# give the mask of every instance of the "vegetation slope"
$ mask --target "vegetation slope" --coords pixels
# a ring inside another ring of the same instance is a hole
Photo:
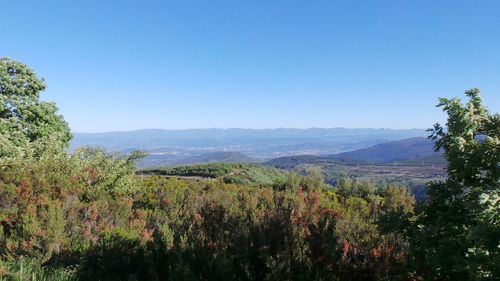
[[[286,171],[270,167],[266,167],[258,164],[245,163],[239,162],[221,162],[217,163],[211,163],[169,167],[163,167],[141,170],[136,173],[146,175],[158,175],[171,176],[194,177],[218,178],[223,180],[226,183],[234,183],[252,186],[253,185],[267,185],[269,186],[280,182],[284,182],[291,172]]]

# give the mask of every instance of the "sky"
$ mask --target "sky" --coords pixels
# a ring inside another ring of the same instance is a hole
[[[47,101],[54,101],[74,132],[96,132],[132,130],[149,128],[172,129],[203,128],[326,128],[337,127],[360,128],[429,128],[436,122],[445,122],[445,115],[436,105],[438,97],[463,97],[464,90],[478,87],[490,111],[499,112],[500,102],[500,0],[442,1],[369,0],[365,1],[305,0],[236,0],[162,1],[94,0],[50,1],[0,0],[0,54],[25,63],[45,79],[48,87],[41,97]]]

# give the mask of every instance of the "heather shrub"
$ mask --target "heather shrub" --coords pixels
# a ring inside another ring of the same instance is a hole
[[[28,147],[14,157],[2,158],[0,180],[0,277],[10,281],[13,265],[26,258],[40,273],[52,268],[79,280],[365,280],[394,280],[408,277],[401,270],[406,258],[406,240],[392,232],[380,232],[378,223],[389,214],[396,212],[411,214],[414,202],[407,190],[389,186],[366,186],[362,188],[356,183],[344,182],[340,193],[325,191],[319,178],[290,174],[269,185],[246,185],[231,183],[223,179],[185,180],[152,175],[134,175],[133,156],[107,154],[101,150],[86,148],[70,153],[57,149],[45,149],[43,153],[31,153]]]

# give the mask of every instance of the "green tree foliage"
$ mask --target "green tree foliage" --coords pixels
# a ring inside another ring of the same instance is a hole
[[[44,80],[37,77],[32,69],[21,63],[5,57],[0,58],[0,156],[12,152],[15,148],[42,138],[51,138],[50,141],[59,143],[62,146],[66,146],[72,136],[68,125],[64,120],[62,116],[57,114],[57,108],[54,103],[46,102],[40,100],[40,92],[44,91],[46,87]]]
[[[152,168],[139,171],[140,174],[160,175],[177,176],[194,176],[214,178],[220,177],[228,174],[232,172],[237,169],[242,169],[251,168],[258,165],[253,165],[245,163],[239,162],[222,162],[218,163],[212,163],[189,165],[178,166],[168,167]]]
[[[448,162],[448,179],[444,182],[432,182],[429,187],[429,198],[416,222],[416,230],[413,237],[413,248],[416,258],[417,269],[428,280],[498,280],[500,273],[499,239],[500,235],[499,187],[500,159],[499,144],[500,130],[500,114],[490,114],[483,104],[477,88],[464,92],[470,100],[464,104],[458,99],[441,99],[438,105],[449,115],[445,129],[437,123],[433,128],[431,138],[436,140],[436,150],[443,148],[445,157]]]

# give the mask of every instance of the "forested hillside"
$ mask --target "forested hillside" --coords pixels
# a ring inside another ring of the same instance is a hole
[[[296,156],[292,156],[282,157],[270,160],[262,164],[272,166],[279,168],[286,169],[292,169],[296,166],[302,164],[329,164],[348,165],[352,165],[369,164],[369,162],[365,160],[348,158],[343,158],[323,157],[308,155],[300,155]]]
[[[68,150],[71,134],[67,124],[55,105],[39,99],[46,83],[25,65],[8,58],[0,58],[0,65],[0,244],[0,281],[115,280],[380,280],[497,280],[500,275],[500,211],[499,207],[500,151],[500,114],[491,114],[484,105],[477,89],[467,90],[465,103],[458,99],[440,99],[438,104],[448,115],[446,129],[439,124],[434,125],[430,136],[438,149],[442,149],[447,167],[447,177],[439,181],[429,181],[428,201],[416,203],[408,188],[388,182],[378,183],[342,177],[332,185],[325,184],[322,172],[314,165],[307,168],[304,175],[250,163],[212,163],[145,170],[137,174],[136,160],[146,156],[141,151],[111,154],[100,148],[86,147],[75,150]],[[364,167],[350,160],[330,160],[311,158],[318,164],[338,165],[338,161],[355,168]],[[485,140],[476,140],[479,133]]]
[[[257,186],[264,185],[271,186],[277,184],[283,183],[289,178],[293,177],[292,173],[283,170],[267,167],[261,165],[238,162],[230,163],[232,162],[222,162],[216,163],[191,165],[170,167],[162,167],[140,170],[136,173],[144,175],[160,175],[169,176],[192,177],[218,178],[227,183],[232,183],[243,184],[249,186]]]

